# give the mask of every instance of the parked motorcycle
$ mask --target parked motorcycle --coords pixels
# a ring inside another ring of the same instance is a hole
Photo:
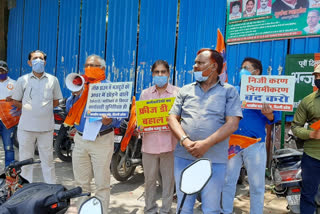
[[[74,188],[70,190],[66,190],[66,189],[63,185],[59,184],[33,183],[31,183],[26,185],[22,188],[17,191],[10,199],[0,206],[0,214],[23,214],[30,213],[34,214],[55,213],[65,213],[70,205],[70,199],[72,198],[81,196],[82,189],[79,187]]]
[[[115,148],[114,153],[112,157],[111,164],[111,172],[116,180],[121,181],[125,181],[129,179],[134,173],[136,166],[142,165],[142,154],[141,152],[142,140],[139,134],[136,132],[129,136],[130,139],[128,144],[122,147],[124,137],[128,126],[128,120],[125,120],[121,123],[120,128],[115,128]]]
[[[63,161],[70,162],[72,161],[72,151],[74,147],[74,137],[77,131],[75,127],[67,127],[62,124],[59,131],[58,135],[55,141],[54,147],[57,157]]]
[[[28,181],[21,176],[20,177],[21,171],[21,167],[27,165],[38,163],[40,163],[40,161],[34,161],[32,158],[21,161],[18,161],[10,163],[5,169],[5,172],[0,175],[0,205],[4,203],[7,200],[18,190],[24,186],[24,185],[29,183]]]
[[[274,191],[278,197],[286,197],[288,204],[287,209],[294,213],[300,213],[300,202],[301,184],[300,186],[301,180],[301,160],[303,152],[290,148],[286,148],[284,149],[280,149],[275,151],[271,165],[271,177],[274,184]]]

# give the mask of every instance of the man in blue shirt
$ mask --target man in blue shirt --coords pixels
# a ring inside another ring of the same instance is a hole
[[[65,122],[68,125],[75,125],[77,132],[74,138],[75,144],[72,155],[73,171],[76,185],[81,187],[84,192],[91,192],[90,183],[94,176],[96,187],[95,195],[101,200],[104,214],[108,213],[108,209],[110,196],[110,164],[114,148],[114,136],[113,127],[118,127],[120,124],[120,120],[109,118],[104,115],[102,118],[102,125],[95,141],[91,141],[83,139],[83,133],[89,123],[85,121],[89,119],[84,118],[85,110],[84,112],[85,106],[78,108],[81,105],[76,101],[80,101],[88,95],[88,86],[85,86],[83,89],[77,92],[73,92],[71,97],[68,98],[66,106],[67,105],[68,116]],[[85,79],[92,83],[106,83],[111,81],[106,80],[105,73],[106,65],[104,59],[96,55],[91,55],[86,59],[85,66]],[[69,119],[80,113],[82,118],[78,122]],[[77,206],[79,207],[86,198],[82,197],[78,201]],[[86,99],[84,101],[86,104]]]
[[[236,134],[256,139],[261,138],[261,141],[252,145],[238,153],[238,154],[229,160],[227,170],[222,196],[222,213],[227,214],[233,213],[233,202],[235,195],[237,182],[242,164],[245,166],[247,171],[250,190],[250,213],[262,214],[264,202],[265,182],[266,154],[266,149],[265,140],[266,134],[265,127],[267,123],[270,124],[275,120],[275,116],[269,105],[263,104],[262,110],[243,109],[243,119],[240,121],[238,130],[233,134]],[[245,73],[251,75],[262,75],[262,65],[259,60],[252,58],[245,58],[242,64],[242,68],[241,73]]]
[[[233,132],[237,130],[239,121],[242,116],[239,95],[234,87],[219,80],[219,74],[221,73],[223,65],[223,58],[218,52],[211,49],[202,49],[198,51],[193,68],[196,81],[181,88],[178,93],[168,119],[168,124],[176,137],[180,140],[176,147],[174,154],[174,174],[177,187],[180,187],[180,178],[183,169],[197,159],[202,157],[210,159],[212,163],[212,176],[207,184],[201,192],[202,206],[203,213],[220,213],[220,202],[222,189],[224,181],[228,158],[228,145],[229,137]],[[185,200],[182,211],[185,214],[193,213],[193,209],[195,201],[196,195],[188,195]],[[183,193],[177,188],[178,202],[177,207],[181,204]]]

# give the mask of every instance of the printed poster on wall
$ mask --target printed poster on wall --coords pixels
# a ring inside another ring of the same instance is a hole
[[[129,114],[129,109],[131,101],[132,87],[132,82],[118,82],[116,83],[106,83],[90,84],[89,92],[85,112],[85,117],[100,118],[104,114],[111,118],[128,118]]]
[[[313,54],[298,54],[288,55],[286,56],[285,73],[286,75],[290,75],[295,77],[295,85],[294,106],[294,110],[295,110],[303,98],[317,89],[318,88],[314,86],[314,77],[312,74],[316,66],[320,64],[320,53],[317,53]]]
[[[241,77],[241,85],[240,96],[241,104],[242,108],[253,109],[262,109],[262,104],[265,103],[269,104],[272,109],[276,111],[293,111],[293,106],[295,78],[292,76],[285,76],[263,75],[256,76],[258,75],[248,76],[246,75]]]
[[[228,44],[245,43],[243,42],[257,41],[303,37],[312,37],[320,35],[320,0],[227,0],[227,20],[226,41]]]
[[[137,127],[139,132],[151,132],[168,131],[170,130],[167,123],[167,119],[169,115],[169,112],[174,102],[175,98],[176,97],[171,97],[173,98],[166,98],[138,101],[136,103]]]

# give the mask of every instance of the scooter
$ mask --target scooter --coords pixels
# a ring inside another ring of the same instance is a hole
[[[300,186],[301,180],[301,160],[303,152],[290,148],[280,149],[275,151],[271,165],[271,177],[274,184],[274,191],[278,197],[286,197],[288,204],[287,209],[294,213],[300,213],[300,200],[301,184]]]
[[[21,171],[21,167],[27,165],[38,163],[40,163],[40,161],[35,161],[31,158],[26,160],[13,162],[9,164],[10,165],[5,168],[5,172],[0,175],[0,205],[2,204],[10,198],[14,193],[20,189],[25,185],[29,183],[28,181],[21,176],[20,175]]]
[[[125,120],[121,123],[120,128],[115,129],[115,147],[111,162],[111,172],[114,178],[119,181],[125,181],[129,179],[134,173],[135,169],[138,165],[142,165],[142,155],[141,150],[142,144],[142,140],[139,134],[135,132],[132,135],[128,136],[130,139],[127,145],[122,146],[124,136],[128,127],[128,120]]]

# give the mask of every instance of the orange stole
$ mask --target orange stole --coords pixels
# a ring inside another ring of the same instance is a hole
[[[261,141],[261,138],[255,139],[257,138],[252,138],[240,135],[234,134],[233,133],[230,137],[229,144],[228,155],[228,159],[230,159],[236,155],[238,153],[244,149],[248,147],[253,144],[258,142]]]
[[[128,124],[127,129],[123,138],[121,142],[121,146],[120,148],[123,153],[126,149],[130,141],[131,137],[133,134],[136,127],[136,120],[137,122],[136,115],[136,107],[135,103],[136,99],[134,95],[132,99],[132,104],[130,114],[130,118]]]

